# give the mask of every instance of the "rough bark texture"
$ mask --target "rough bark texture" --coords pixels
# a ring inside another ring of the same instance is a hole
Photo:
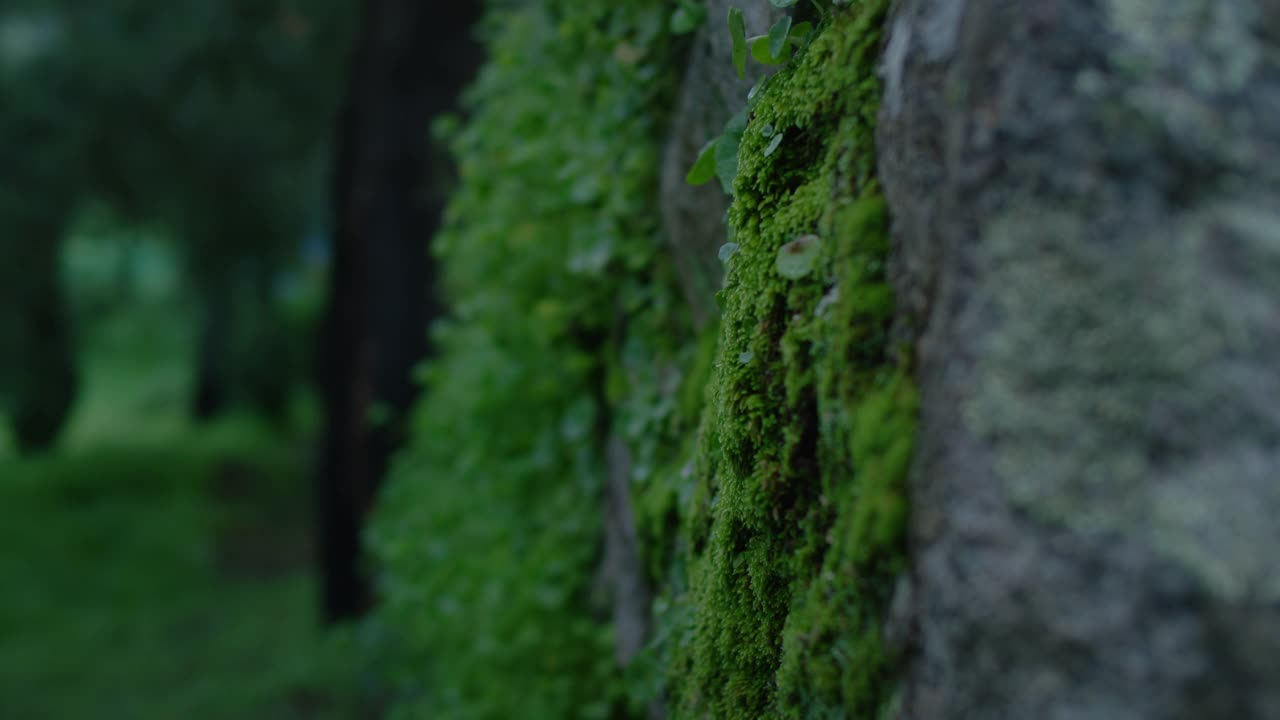
[[[890,635],[910,647],[902,714],[922,718],[1151,718],[1280,717],[1280,579],[1274,549],[1280,545],[1280,487],[1274,480],[1280,454],[1280,330],[1275,299],[1280,280],[1280,174],[1273,162],[1280,147],[1280,1],[1263,0],[909,0],[897,6],[885,55],[886,88],[879,133],[880,173],[893,214],[901,334],[917,337],[922,416],[912,482],[912,567]]]
[[[605,533],[603,571],[611,591],[612,603],[612,625],[614,633],[615,659],[620,667],[626,667],[643,646],[649,630],[651,592],[644,572],[630,496],[630,481],[632,466],[631,451],[620,438],[613,436],[606,443],[606,484],[604,490],[604,527]]]
[[[732,49],[725,18],[732,3],[727,0],[707,0],[708,21],[694,34],[688,53],[687,63],[663,156],[661,183],[664,234],[670,246],[689,311],[696,326],[701,327],[717,313],[713,297],[721,284],[723,270],[716,251],[726,242],[725,214],[730,200],[717,181],[691,188],[684,180],[704,144],[721,134],[730,118],[745,107],[749,88],[766,73],[761,65],[749,62],[746,79],[739,79],[731,61]],[[782,14],[766,3],[750,3],[743,9],[745,21],[750,33],[763,33]]]
[[[335,245],[331,295],[321,347],[326,426],[319,482],[321,563],[323,572],[325,613],[331,619],[363,613],[369,602],[369,587],[359,567],[361,526],[392,452],[400,443],[403,416],[417,395],[411,371],[427,350],[426,327],[438,313],[431,291],[432,269],[426,245],[442,215],[441,189],[429,187],[429,131],[431,118],[454,107],[457,95],[480,61],[469,31],[481,12],[478,2],[431,4],[411,0],[368,0],[364,5],[362,34],[353,62],[341,124],[335,194]]]

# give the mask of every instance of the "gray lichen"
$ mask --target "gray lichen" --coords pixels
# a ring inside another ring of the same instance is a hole
[[[1272,0],[965,0],[955,45],[945,57],[931,54],[921,41],[928,27],[951,23],[942,3],[902,0],[889,21],[894,34],[882,63],[888,93],[877,136],[880,174],[894,216],[893,270],[900,332],[916,343],[921,399],[920,432],[911,478],[912,586],[890,632],[914,648],[902,697],[904,717],[1127,718],[1280,717],[1280,571],[1280,482],[1280,164],[1280,4]]]
[[[1280,510],[1280,486],[1258,470],[1265,465],[1252,449],[1280,441],[1280,408],[1268,399],[1280,398],[1280,380],[1254,371],[1276,347],[1255,329],[1267,321],[1268,302],[1257,294],[1280,285],[1280,214],[1266,215],[1262,205],[1218,205],[1134,228],[1135,218],[1040,207],[1032,211],[1012,210],[986,225],[981,262],[984,288],[1002,321],[986,341],[973,382],[980,389],[967,409],[972,426],[996,448],[996,467],[1008,483],[1011,498],[1043,518],[1086,532],[1139,533],[1161,552],[1185,564],[1215,592],[1229,599],[1280,600],[1280,578],[1272,577],[1267,547],[1280,546],[1280,526],[1253,521],[1250,506]],[[1215,257],[1228,253],[1250,270],[1248,281],[1214,270]]]

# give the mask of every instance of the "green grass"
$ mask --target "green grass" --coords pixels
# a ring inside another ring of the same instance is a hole
[[[274,431],[250,418],[233,418],[202,429],[183,419],[188,380],[183,331],[161,315],[136,314],[109,333],[105,324],[91,344],[82,399],[59,450],[40,458],[18,459],[0,432],[0,719],[328,719],[370,717],[370,708],[361,702],[358,638],[349,630],[327,633],[318,628],[311,558],[303,434]]]
[[[123,311],[80,321],[84,328],[81,368],[82,382],[77,406],[62,435],[61,448],[74,451],[114,443],[135,443],[140,437],[156,443],[183,443],[192,440],[193,427],[188,412],[193,370],[195,340],[192,324],[184,319],[195,313],[180,303],[136,304]]]

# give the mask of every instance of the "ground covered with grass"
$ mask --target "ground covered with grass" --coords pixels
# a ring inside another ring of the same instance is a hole
[[[270,426],[249,417],[235,417],[198,427],[185,420],[188,341],[164,313],[133,310],[123,322],[103,322],[91,342],[81,403],[59,449],[41,458],[18,458],[0,437],[0,718],[131,719],[363,718],[375,714],[364,699],[358,636],[352,631],[322,631],[317,623],[309,531],[306,428]]]

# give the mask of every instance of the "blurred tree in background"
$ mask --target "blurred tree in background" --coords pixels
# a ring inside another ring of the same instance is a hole
[[[170,240],[181,258],[185,286],[199,309],[200,346],[194,408],[199,416],[211,416],[232,401],[243,401],[274,413],[282,411],[292,382],[301,375],[304,338],[291,336],[276,299],[284,272],[296,264],[304,237],[323,232],[324,175],[347,39],[346,3],[333,0],[190,2],[174,13],[142,0],[81,3],[64,0],[28,0],[11,4],[0,15],[0,149],[4,167],[0,180],[0,273],[10,298],[0,319],[6,395],[20,445],[31,450],[52,443],[75,397],[74,337],[59,280],[61,242],[77,211],[95,202],[119,227],[150,227]]]
[[[360,566],[362,526],[392,454],[404,441],[406,416],[418,394],[413,369],[427,351],[427,326],[440,315],[434,293],[434,266],[427,248],[442,219],[451,161],[433,145],[427,128],[453,110],[460,92],[480,64],[482,53],[470,31],[482,12],[479,0],[433,4],[412,0],[367,0],[362,6],[360,34],[352,59],[340,121],[334,187],[334,261],[319,353],[325,425],[319,474],[321,558],[325,612],[332,619],[355,616],[367,609],[373,597]]]
[[[82,179],[75,160],[88,118],[70,102],[72,75],[59,51],[64,33],[60,18],[40,3],[18,3],[3,16],[0,31],[0,147],[3,169],[0,178],[0,278],[10,298],[0,309],[0,335],[5,351],[0,359],[0,377],[9,381],[2,390],[12,405],[15,439],[22,449],[50,444],[70,409],[75,390],[71,335],[58,277],[58,253],[64,225]],[[42,148],[41,153],[23,152],[34,145]]]
[[[357,0],[194,0],[168,5],[146,0],[5,0],[0,5],[0,585],[0,718],[370,718],[350,633],[320,631],[315,612],[314,539],[308,483],[316,417],[306,390],[329,255],[330,189],[338,112]]]

